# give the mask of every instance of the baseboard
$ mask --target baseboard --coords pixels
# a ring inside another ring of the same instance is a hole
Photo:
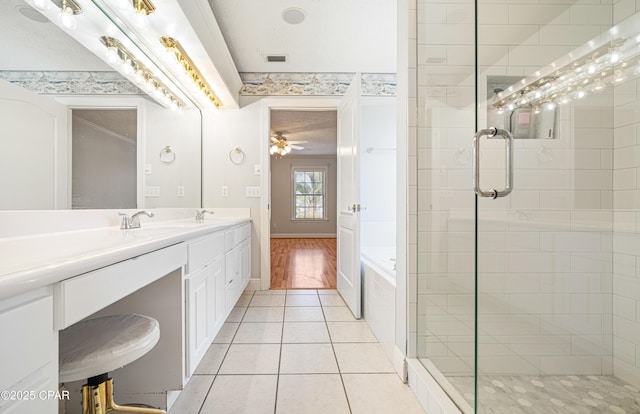
[[[457,407],[438,383],[418,360],[414,358],[408,358],[407,361],[409,386],[417,397],[426,412],[440,414],[456,414],[473,413],[473,408],[467,405],[463,411]]]
[[[336,238],[336,233],[271,233],[270,237],[273,238]]]
[[[402,351],[396,346],[394,346],[393,361],[394,368],[396,372],[399,376],[401,380],[405,383],[408,381],[408,375],[407,370],[406,357]]]
[[[261,290],[261,279],[259,278],[252,278],[250,279],[249,280],[247,286],[245,290]]]

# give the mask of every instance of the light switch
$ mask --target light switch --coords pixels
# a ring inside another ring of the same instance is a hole
[[[260,164],[256,164],[255,166],[254,164],[254,175],[261,175],[261,166]]]
[[[184,197],[185,193],[184,192],[184,186],[177,186],[177,197]]]
[[[145,164],[144,170],[144,174],[147,175],[153,174],[152,173],[152,164]]]
[[[226,186],[222,186],[221,189],[221,196],[224,197],[228,197],[228,187]]]

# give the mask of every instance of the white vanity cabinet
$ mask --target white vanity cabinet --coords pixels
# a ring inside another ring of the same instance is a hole
[[[250,245],[251,225],[246,223],[230,230],[225,231],[225,242],[226,254],[225,258],[226,268],[226,283],[225,292],[226,312],[227,316],[231,311],[242,293],[248,284],[251,272],[250,265],[251,256],[250,251]]]
[[[51,294],[38,297],[30,298],[19,305],[0,311],[0,332],[11,337],[10,340],[0,341],[0,389],[3,393],[0,403],[0,413],[22,413],[35,412],[50,413],[57,412],[57,401],[47,397],[47,392],[58,389],[57,379],[58,335],[53,326],[53,302]]]
[[[224,241],[224,232],[219,232],[191,241],[187,246],[188,255],[187,268],[185,279],[186,307],[186,317],[187,325],[185,330],[187,354],[186,361],[186,377],[191,376],[194,372],[223,323],[226,317],[224,302],[225,270]]]

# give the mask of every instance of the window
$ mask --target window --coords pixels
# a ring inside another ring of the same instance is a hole
[[[326,182],[326,168],[316,167],[293,167],[293,193],[294,197],[293,204],[293,220],[326,220],[325,202]]]

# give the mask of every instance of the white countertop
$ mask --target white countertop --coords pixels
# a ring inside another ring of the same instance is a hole
[[[125,260],[251,220],[247,217],[206,217],[204,223],[195,223],[194,218],[154,222],[144,221],[141,229],[123,230],[116,226],[13,237],[0,238],[0,300],[5,298],[52,284],[71,277]]]

